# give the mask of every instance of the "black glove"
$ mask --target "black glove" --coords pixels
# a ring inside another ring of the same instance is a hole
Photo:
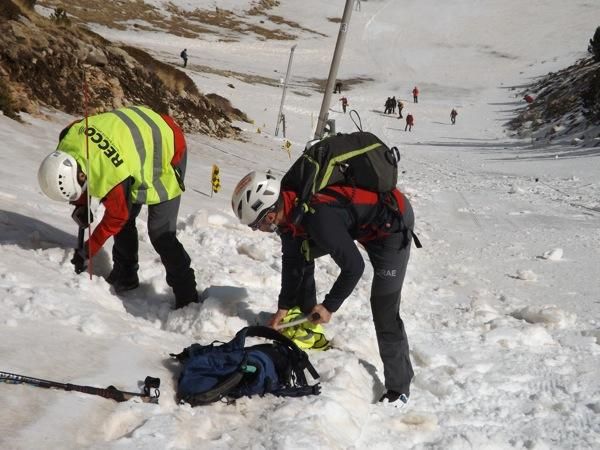
[[[79,274],[83,272],[87,269],[88,257],[87,249],[84,245],[84,248],[74,250],[73,258],[71,260],[72,265],[73,263],[75,274]]]
[[[71,216],[72,218],[79,227],[83,229],[87,228],[92,221],[93,223],[93,216],[90,211],[90,222],[88,220],[88,209],[87,205],[80,205],[76,206]]]

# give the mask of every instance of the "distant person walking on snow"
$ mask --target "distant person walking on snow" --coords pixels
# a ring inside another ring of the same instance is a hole
[[[408,113],[406,117],[406,122],[405,131],[412,131],[412,128],[414,124],[414,118],[412,114],[410,113]]]
[[[348,99],[344,96],[340,98],[340,100],[342,104],[343,112],[346,113],[347,107],[349,103],[348,104]]]
[[[417,86],[415,86],[412,91],[413,97],[413,99],[414,103],[418,103],[418,100],[419,90]]]
[[[395,110],[396,108],[397,102],[395,98],[395,96],[393,96],[391,100],[391,113],[395,114]]]
[[[184,49],[180,54],[180,56],[183,60],[183,67],[185,68],[187,65],[188,56],[187,53],[187,49]]]
[[[403,118],[402,111],[404,107],[404,105],[402,101],[398,100],[398,105],[397,103],[398,109],[399,119]]]
[[[454,125],[456,121],[456,117],[458,114],[458,113],[454,107],[451,111],[450,115],[451,123]]]
[[[387,114],[391,112],[391,99],[389,96],[385,102],[385,107],[384,114]]]
[[[341,81],[337,81],[335,85],[333,93],[340,93],[341,95],[342,89],[342,83]]]

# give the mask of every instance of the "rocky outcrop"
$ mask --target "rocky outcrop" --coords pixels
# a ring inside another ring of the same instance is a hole
[[[507,124],[519,137],[530,138],[534,144],[567,144],[586,147],[600,147],[600,63],[591,58],[586,58],[556,73],[549,73],[516,95],[528,103],[520,109],[517,116]]]
[[[176,68],[158,61],[142,50],[117,45],[82,27],[42,17],[10,0],[3,0],[0,10],[0,108],[9,116],[17,118],[20,111],[39,116],[42,107],[50,107],[78,116],[83,115],[86,97],[89,114],[132,104],[144,104],[160,112],[169,114],[188,132],[199,132],[218,137],[234,136],[236,132],[226,111],[199,92],[191,79]]]

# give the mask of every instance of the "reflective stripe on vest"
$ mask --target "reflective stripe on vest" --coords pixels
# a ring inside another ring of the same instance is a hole
[[[72,126],[59,144],[58,149],[67,152],[75,157],[85,173],[86,169],[85,142],[86,133],[89,139],[90,160],[89,189],[92,196],[102,198],[117,185],[129,177],[133,177],[134,181],[131,188],[131,200],[138,204],[154,204],[163,202],[181,195],[181,190],[171,163],[174,153],[174,135],[172,129],[159,114],[145,107],[122,108],[109,112],[89,117],[87,131],[83,121]]]
[[[163,168],[162,160],[163,158],[162,133],[158,125],[139,107],[126,108],[127,111],[132,111],[139,115],[143,121],[147,123],[151,130],[153,152],[152,153],[152,185],[158,196],[159,202],[163,202],[169,199],[167,191],[160,178]],[[147,183],[148,177],[144,175],[147,168],[146,158],[147,156],[146,147],[139,128],[129,116],[122,110],[116,110],[112,112],[117,115],[125,124],[129,128],[136,150],[140,158],[141,176],[142,181],[139,186],[134,186],[132,196],[135,203],[147,203],[147,199],[148,187]],[[170,160],[172,159],[172,151]],[[167,128],[172,131],[170,127]]]

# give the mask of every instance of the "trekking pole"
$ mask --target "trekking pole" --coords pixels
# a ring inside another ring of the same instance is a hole
[[[147,376],[144,382],[143,393],[138,393],[122,391],[111,385],[104,389],[95,387],[79,385],[67,383],[61,383],[0,371],[0,381],[10,384],[29,384],[37,387],[59,389],[67,391],[75,391],[99,396],[119,402],[123,402],[135,397],[139,398],[146,403],[153,403],[157,404],[160,393],[159,388],[161,379]]]
[[[91,236],[92,232],[91,217],[91,204],[90,181],[91,177],[89,145],[89,136],[88,132],[89,128],[88,117],[88,113],[89,95],[87,81],[87,75],[85,70],[85,66],[83,66],[83,95],[84,105],[85,133],[86,166],[86,182],[87,186],[86,193],[87,215],[88,231],[88,247],[87,251],[88,257],[88,268],[89,279],[92,280],[92,270],[91,247]],[[80,247],[83,248],[83,243]]]
[[[275,330],[279,330],[295,326],[310,320],[319,320],[320,318],[320,314],[316,313],[315,313],[311,315],[305,315],[299,318],[292,321],[286,323],[282,323],[275,325]]]

